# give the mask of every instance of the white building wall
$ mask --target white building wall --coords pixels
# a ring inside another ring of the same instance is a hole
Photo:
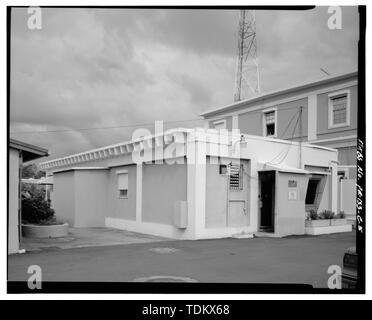
[[[9,175],[8,198],[9,203],[8,220],[8,254],[17,253],[19,249],[19,211],[19,172],[20,164],[19,151],[15,149],[9,148]]]
[[[187,168],[186,179],[182,182],[186,190],[186,199],[174,199],[187,201],[188,224],[186,229],[179,229],[169,221],[165,223],[161,220],[148,219],[144,214],[144,185],[150,177],[146,177],[146,161],[150,161],[154,145],[152,147],[147,144],[147,155],[142,166],[137,166],[136,173],[136,184],[135,219],[129,220],[116,217],[106,213],[105,218],[105,226],[119,228],[161,236],[180,239],[195,239],[227,237],[239,232],[256,232],[258,227],[258,217],[260,210],[258,206],[258,171],[269,170],[270,165],[276,164],[281,167],[303,170],[305,165],[336,169],[337,152],[334,150],[303,144],[301,149],[299,143],[246,135],[239,137],[245,143],[233,142],[226,140],[207,140],[204,129],[197,129],[193,131],[186,131],[187,141],[175,140],[183,147],[180,152],[165,154],[164,158],[173,159],[187,157]],[[249,225],[238,227],[215,227],[206,223],[208,217],[206,216],[207,182],[208,165],[206,161],[207,156],[229,158],[234,161],[245,160],[250,162],[248,171],[250,176],[248,188],[248,199]],[[100,161],[93,160],[84,162],[85,166],[101,164],[108,166],[114,165],[121,166],[134,163],[130,153],[123,155],[115,155]],[[337,195],[334,191],[334,173],[331,177],[331,184],[329,194],[331,205],[337,204]],[[154,200],[159,191],[152,187]],[[209,143],[209,148],[205,147],[208,141],[215,141]],[[239,150],[232,151],[236,146]],[[285,156],[277,158],[281,154]],[[284,204],[283,213],[286,208]],[[301,151],[301,161],[299,161]],[[170,175],[173,170],[169,170]]]

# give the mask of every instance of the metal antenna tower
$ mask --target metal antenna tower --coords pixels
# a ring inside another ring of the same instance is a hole
[[[255,10],[240,10],[239,17],[238,44],[238,52],[236,69],[235,80],[235,88],[234,101],[239,101],[260,93],[259,72],[257,53],[256,31]]]

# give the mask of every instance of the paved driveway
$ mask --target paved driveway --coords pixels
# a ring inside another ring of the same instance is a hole
[[[20,255],[13,255],[8,257],[8,280],[26,280],[28,276],[26,272],[29,265],[36,264],[41,266],[43,274],[43,281],[132,281],[136,278],[158,276],[169,276],[188,277],[202,282],[249,283],[302,283],[311,284],[317,287],[326,287],[328,276],[327,272],[328,266],[334,264],[342,266],[342,259],[344,251],[349,247],[355,245],[355,232],[317,236],[297,236],[278,239],[272,238],[200,240],[201,241],[168,241],[111,246],[107,246],[33,252]]]
[[[22,238],[21,248],[26,250],[26,252],[35,251],[55,249],[67,249],[89,247],[91,247],[121,245],[162,241],[169,240],[169,239],[143,234],[122,230],[100,227],[94,228],[69,228],[69,233],[67,237],[38,239],[34,238]]]

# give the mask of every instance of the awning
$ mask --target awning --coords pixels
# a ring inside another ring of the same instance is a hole
[[[259,163],[262,167],[263,168],[259,171],[269,171],[273,170],[276,171],[289,173],[306,174],[311,174],[313,173],[306,170],[282,164],[278,165],[266,163]]]
[[[26,162],[37,159],[39,158],[48,156],[48,150],[37,146],[22,142],[17,140],[11,139],[9,139],[9,147],[12,148],[22,151],[23,157],[23,162]]]

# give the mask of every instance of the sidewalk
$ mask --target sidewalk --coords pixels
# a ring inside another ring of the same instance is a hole
[[[25,252],[55,249],[65,249],[91,247],[107,246],[154,242],[169,240],[169,239],[152,236],[128,231],[101,227],[103,228],[70,228],[68,236],[59,238],[22,238],[21,249],[25,249],[27,251]]]

